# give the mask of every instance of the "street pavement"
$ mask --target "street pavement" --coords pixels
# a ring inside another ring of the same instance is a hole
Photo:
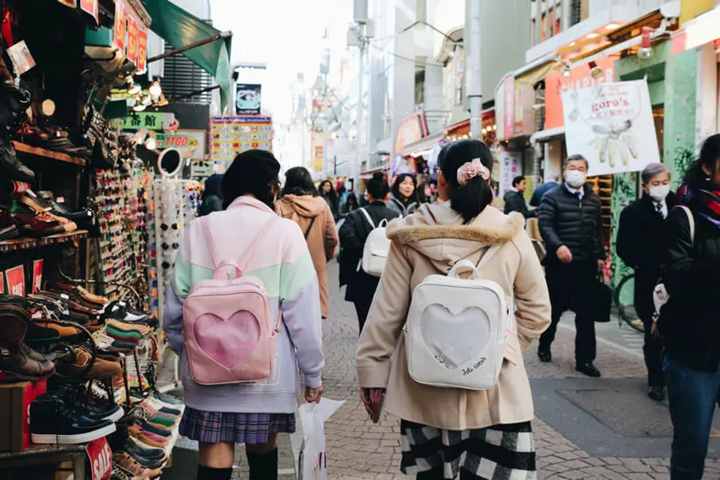
[[[642,336],[628,327],[621,327],[615,322],[598,326],[598,357],[596,364],[603,374],[602,379],[590,379],[574,372],[574,333],[572,316],[568,315],[561,323],[553,348],[553,364],[543,364],[538,361],[534,345],[525,355],[526,366],[532,383],[537,418],[534,424],[539,479],[632,480],[670,479],[668,471],[672,430],[666,404],[656,404],[645,396],[645,370],[642,358]],[[384,414],[378,425],[371,422],[358,398],[354,358],[358,333],[356,317],[352,305],[346,302],[337,287],[337,266],[332,262],[329,273],[332,299],[330,319],[324,322],[324,342],[326,365],[323,374],[327,397],[346,402],[326,424],[329,478],[346,480],[365,479],[386,480],[411,478],[400,474],[399,419]],[[177,450],[178,468],[162,478],[188,478],[196,459],[195,446],[184,441]],[[716,417],[705,475],[706,480],[720,478],[720,423]],[[280,438],[281,478],[293,478],[293,450],[286,435]],[[247,478],[240,446],[235,478]]]

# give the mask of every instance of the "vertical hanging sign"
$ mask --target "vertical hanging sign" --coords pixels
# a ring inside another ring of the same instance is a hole
[[[127,25],[127,9],[124,0],[115,0],[115,7],[114,34],[113,42],[116,47],[124,53],[126,47]]]

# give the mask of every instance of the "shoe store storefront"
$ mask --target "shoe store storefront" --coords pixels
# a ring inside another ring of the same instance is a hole
[[[157,478],[170,463],[183,406],[179,400],[162,392],[157,379],[166,345],[159,324],[162,302],[184,225],[195,217],[201,198],[201,184],[180,178],[185,164],[181,151],[170,149],[157,152],[152,134],[132,122],[161,123],[169,107],[156,79],[147,74],[148,34],[153,21],[141,0],[6,0],[0,2],[0,272],[0,479],[106,479]]]

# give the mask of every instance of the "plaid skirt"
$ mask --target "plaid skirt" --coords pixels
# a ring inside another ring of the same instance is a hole
[[[428,472],[426,478],[454,480],[462,470],[462,479],[473,480],[533,480],[537,479],[534,439],[530,422],[507,425],[498,425],[481,429],[458,431],[443,430],[401,420],[402,450],[401,471],[408,475]]]
[[[210,412],[186,407],[179,428],[179,433],[188,438],[203,443],[234,443],[257,444],[267,443],[271,435],[275,433],[294,433],[296,426],[294,414]]]

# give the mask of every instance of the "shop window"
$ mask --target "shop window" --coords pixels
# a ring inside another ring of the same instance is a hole
[[[425,86],[426,72],[424,68],[416,71],[415,76],[415,105],[420,105],[424,104],[425,90]]]

